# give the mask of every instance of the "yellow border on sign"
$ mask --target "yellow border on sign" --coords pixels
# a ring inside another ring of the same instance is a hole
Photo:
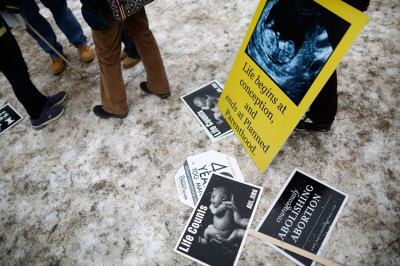
[[[301,118],[320,91],[367,22],[369,17],[340,0],[313,0],[350,24],[348,29],[312,84],[298,105],[294,104],[289,98],[274,82],[245,52],[247,46],[263,11],[268,1],[261,0],[242,43],[220,98],[218,105],[221,112],[260,170],[264,172],[283,145]],[[257,76],[279,101],[280,111],[275,110],[279,104],[267,102],[266,107],[262,112],[254,107],[253,97],[266,100],[264,95],[257,91],[258,87],[254,84]],[[251,76],[245,72],[249,67],[256,76]],[[245,91],[246,86],[251,89]]]

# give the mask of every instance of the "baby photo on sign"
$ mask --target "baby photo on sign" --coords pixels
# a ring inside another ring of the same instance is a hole
[[[246,235],[254,215],[259,200],[262,192],[262,188],[214,174],[211,177],[207,186],[193,212],[189,221],[174,250],[176,252],[205,265],[235,265],[237,262],[245,241]]]
[[[280,88],[297,106],[299,104],[316,78],[347,30],[350,26],[350,24],[317,3],[311,0],[272,0],[267,2],[257,23],[246,49],[247,54]]]
[[[207,134],[212,141],[217,141],[233,133],[233,132],[229,125],[225,120],[217,105],[222,91],[222,87],[215,81],[213,81],[192,92],[181,97],[184,102],[190,109],[200,122],[206,130]]]

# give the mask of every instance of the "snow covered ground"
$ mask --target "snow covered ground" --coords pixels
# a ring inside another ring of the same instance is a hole
[[[188,156],[213,149],[235,157],[247,181],[263,187],[264,192],[251,228],[256,226],[295,167],[300,169],[347,193],[350,197],[321,255],[337,262],[349,265],[400,265],[400,159],[400,111],[400,70],[400,3],[396,0],[373,0],[367,13],[371,19],[338,67],[339,93],[339,111],[332,130],[326,133],[293,133],[265,172],[261,174],[235,135],[212,144],[199,124],[180,99],[181,96],[212,80],[225,83],[240,45],[259,1],[227,1],[157,0],[147,8],[151,27],[158,41],[172,89],[172,96],[167,100],[143,94],[139,88],[139,83],[146,79],[142,64],[123,72],[128,94],[129,116],[122,120],[100,120],[91,111],[93,106],[100,103],[99,74],[97,58],[90,64],[81,63],[77,52],[57,27],[50,13],[44,7],[42,12],[51,22],[69,60],[88,76],[83,80],[68,66],[60,76],[49,74],[50,59],[20,26],[13,29],[29,68],[33,82],[44,94],[52,94],[64,89],[68,94],[64,116],[41,131],[33,131],[25,112],[16,99],[4,75],[0,74],[0,105],[8,102],[25,116],[24,120],[0,136],[0,264],[5,265],[74,265],[81,264],[106,265],[190,265],[191,261],[174,253],[173,249],[191,212],[190,208],[182,204],[178,199],[173,176]],[[288,259],[249,235],[238,265],[286,265],[291,263]],[[79,1],[68,0],[68,4],[81,23],[90,45],[94,49],[90,28],[81,17]]]

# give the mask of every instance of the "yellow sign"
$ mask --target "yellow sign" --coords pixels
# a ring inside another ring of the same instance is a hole
[[[253,159],[260,170],[264,172],[328,79],[369,18],[364,14],[339,0],[317,0],[313,1],[291,0],[262,0],[259,5],[245,37],[219,100],[218,106],[223,115]]]

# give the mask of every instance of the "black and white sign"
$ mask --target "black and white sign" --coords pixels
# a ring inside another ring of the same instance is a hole
[[[205,265],[234,265],[238,262],[239,256],[243,247],[247,233],[255,213],[262,192],[262,188],[254,185],[244,183],[215,174],[211,177],[203,194],[195,208],[174,250],[176,252],[195,261]]]
[[[296,169],[294,171],[276,198],[258,226],[256,230],[262,233],[315,254],[319,255],[333,228],[348,198],[347,195],[328,185]],[[297,264],[302,265],[314,265],[313,261],[291,252],[282,249],[270,244],[274,248],[287,256]]]
[[[222,87],[215,80],[190,93],[181,97],[184,102],[190,109],[205,129],[208,136],[214,142],[219,140],[233,133],[233,132],[229,125],[225,120],[222,114],[217,106],[218,102],[220,96],[222,91]]]
[[[7,104],[0,108],[0,134],[2,134],[2,133],[16,124],[23,118],[11,105]]]

